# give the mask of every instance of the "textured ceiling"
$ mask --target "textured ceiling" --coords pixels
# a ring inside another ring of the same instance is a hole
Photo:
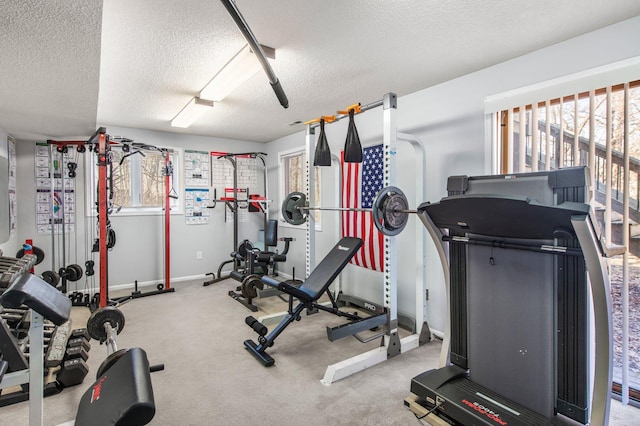
[[[276,48],[276,58],[271,64],[288,97],[290,108],[282,109],[262,71],[220,103],[187,130],[170,128],[170,120],[246,42],[221,3],[215,0],[32,0],[23,2],[7,1],[0,4],[0,127],[20,139],[38,139],[92,134],[97,125],[131,127],[266,142],[302,129],[289,123],[329,114],[356,102],[370,103],[391,90],[401,96],[640,14],[640,0],[562,0],[484,0],[416,0],[412,1],[364,0],[341,1],[335,0],[236,0],[236,4],[261,44]]]

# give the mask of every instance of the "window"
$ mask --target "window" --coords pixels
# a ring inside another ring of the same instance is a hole
[[[613,303],[614,339],[614,390],[622,395],[623,401],[633,400],[640,401],[640,302],[640,187],[640,80],[624,83],[532,103],[501,111],[495,115],[497,134],[495,148],[499,153],[496,172],[507,173],[547,170],[584,165],[589,166],[594,197],[592,204],[607,244],[627,246],[625,254],[610,258],[610,280]],[[625,230],[624,223],[629,223],[629,229]]]
[[[163,152],[153,149],[144,149],[136,150],[133,146],[129,152],[125,152],[119,147],[111,147],[111,154],[113,193],[110,203],[112,208],[120,214],[144,214],[161,212],[165,204],[165,177],[166,159]],[[180,154],[178,150],[169,150],[169,158],[173,173],[170,182],[170,191],[177,196],[179,192],[179,164]],[[94,156],[91,161],[87,182],[93,182],[93,187],[88,189],[91,196],[89,211],[95,214],[96,191],[98,175]],[[171,197],[170,202],[172,213],[179,213],[181,208],[180,199]]]
[[[305,178],[306,156],[304,148],[283,152],[279,154],[280,164],[280,199],[284,200],[289,193],[293,192],[300,192],[305,193]],[[315,173],[314,177],[315,189],[314,198],[315,196],[315,206],[319,208],[321,198],[320,194],[321,178],[320,167],[314,167]],[[317,210],[309,212],[313,215],[316,230],[321,230],[321,212]],[[280,218],[280,222],[286,226],[295,226],[289,224]]]

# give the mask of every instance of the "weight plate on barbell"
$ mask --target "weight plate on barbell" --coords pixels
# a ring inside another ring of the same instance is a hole
[[[282,204],[282,214],[285,221],[294,225],[300,225],[306,222],[308,212],[301,208],[306,207],[306,197],[304,193],[298,192],[289,193]]]
[[[398,188],[392,186],[388,186],[380,190],[376,196],[372,208],[374,223],[377,229],[383,234],[389,236],[393,236],[399,234],[404,228],[408,221],[408,213],[399,210],[408,210],[408,202],[404,193]]]
[[[120,310],[112,306],[105,306],[107,307],[100,308],[93,312],[87,321],[87,330],[92,338],[101,342],[106,341],[107,337],[107,333],[104,327],[106,323],[110,323],[112,327],[119,335],[125,324],[125,316]]]
[[[401,194],[393,194],[388,196],[384,205],[384,210],[383,210],[385,219],[388,224],[395,229],[402,228],[405,226],[408,219],[408,214],[402,211],[408,210],[407,201]]]

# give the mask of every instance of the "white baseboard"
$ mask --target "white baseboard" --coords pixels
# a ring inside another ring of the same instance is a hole
[[[172,283],[189,281],[193,280],[202,279],[204,280],[207,276],[206,274],[197,275],[171,278],[170,282]],[[135,283],[128,283],[124,284],[120,284],[109,286],[109,290],[122,290],[131,289],[135,288]],[[138,287],[145,287],[152,286],[154,287],[161,283],[165,282],[162,280],[153,280],[151,281],[137,282]]]

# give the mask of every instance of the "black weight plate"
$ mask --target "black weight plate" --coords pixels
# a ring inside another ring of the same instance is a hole
[[[387,198],[384,207],[384,218],[389,227],[392,227],[393,229],[404,228],[408,219],[408,213],[402,211],[408,209],[407,200],[399,194],[393,194]]]
[[[100,308],[94,311],[87,321],[87,330],[92,338],[101,342],[106,341],[107,335],[104,325],[109,322],[112,328],[116,330],[117,334],[120,334],[125,324],[125,316],[120,310],[112,306],[105,306],[107,307]]]
[[[247,299],[255,297],[256,296],[252,296],[250,290],[248,286],[248,282],[243,280],[243,281],[240,286],[240,290],[243,297],[247,298]]]
[[[300,207],[306,207],[306,195],[300,192],[293,192],[288,194],[284,201],[283,201],[281,210],[284,220],[289,223],[296,225],[300,225],[306,222],[307,216],[307,211],[299,208]]]
[[[381,189],[376,196],[372,209],[374,223],[376,227],[383,235],[392,236],[399,234],[404,228],[408,220],[408,213],[395,212],[394,209],[399,209],[401,205],[408,206],[408,202],[403,192],[398,188],[392,186],[388,186]],[[388,202],[394,200],[390,203]]]
[[[111,354],[102,362],[97,371],[96,375],[96,379],[98,379],[104,375],[119,359],[129,351],[129,349],[121,349]]]
[[[116,235],[115,231],[111,228],[108,228],[107,235],[107,249],[111,249],[115,246],[116,242]]]
[[[65,276],[67,280],[74,282],[78,280],[77,274],[77,270],[70,265],[69,264],[66,268],[62,268],[64,269],[64,274],[60,274]]]
[[[40,264],[44,259],[45,257],[44,251],[38,247],[34,246],[32,246],[32,253],[36,255],[36,265]],[[21,258],[25,255],[25,251],[24,249],[20,249],[16,254],[16,258]]]
[[[75,279],[73,280],[69,279],[72,281],[77,281],[81,279],[83,275],[83,270],[81,266],[77,264],[72,264],[67,266],[67,270],[72,269],[75,271]]]
[[[49,284],[54,287],[58,285],[60,280],[60,276],[54,271],[46,271],[42,273],[42,279]]]
[[[243,279],[241,286],[241,291],[242,295],[246,298],[253,298],[257,297],[257,292],[256,287],[261,289],[263,288],[263,284],[261,280],[259,275],[254,274],[250,274]]]
[[[237,253],[244,259],[246,259],[248,252],[252,251],[254,247],[252,243],[248,240],[243,240],[238,247]]]

